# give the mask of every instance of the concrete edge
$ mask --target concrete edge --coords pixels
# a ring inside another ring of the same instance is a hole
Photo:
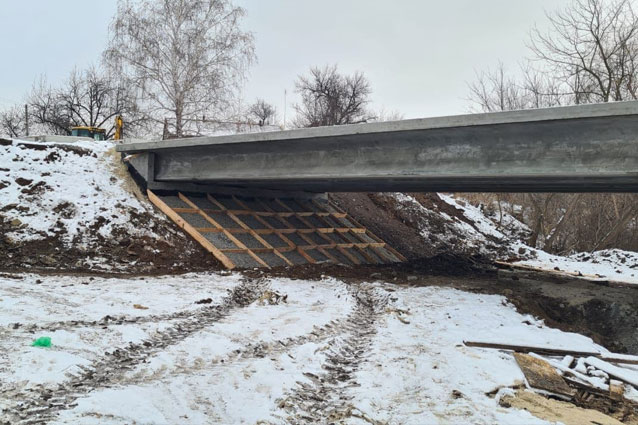
[[[147,142],[136,142],[119,145],[115,148],[120,152],[138,152],[148,150],[156,150],[226,144],[276,141],[347,136],[363,134],[386,133],[447,128],[507,124],[531,122],[581,119],[616,116],[638,115],[638,101],[618,102],[511,111],[447,116],[394,121],[337,126],[309,128],[257,133],[247,133],[223,136],[200,137]]]

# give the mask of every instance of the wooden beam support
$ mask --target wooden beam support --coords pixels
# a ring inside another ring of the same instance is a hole
[[[299,207],[290,205],[280,198],[272,198],[282,211],[275,211],[263,198],[254,198],[256,209],[252,208],[240,199],[231,194],[235,208],[228,208],[211,194],[207,194],[207,199],[211,204],[209,208],[199,208],[188,196],[178,192],[178,197],[188,206],[183,208],[169,208],[160,198],[149,191],[149,197],[160,203],[158,207],[217,258],[228,268],[237,267],[224,253],[240,253],[247,254],[263,267],[271,267],[258,253],[271,253],[277,256],[286,264],[290,266],[295,264],[284,254],[294,251],[303,257],[306,262],[314,264],[318,262],[307,251],[314,250],[333,262],[338,263],[337,255],[353,265],[364,263],[376,264],[404,259],[401,255],[333,204],[321,205],[314,199],[304,202],[298,202]],[[223,234],[236,246],[220,249],[202,235],[207,233]],[[196,228],[188,223],[180,214],[197,214],[204,218],[210,225]],[[249,235],[262,246],[257,248],[250,248],[237,237],[240,235]],[[236,227],[225,227],[215,220],[215,214],[221,214],[231,219]],[[284,246],[274,246],[264,236],[275,235],[284,242],[275,244]],[[248,217],[260,224],[253,228],[241,217]],[[339,218],[348,220],[348,226],[338,227]],[[292,233],[302,243],[296,244],[290,238]],[[291,223],[292,218],[305,228],[298,228]],[[277,223],[271,223],[273,219],[283,224],[280,229]],[[369,238],[361,238],[365,233]]]
[[[265,267],[270,268],[268,264],[255,254],[238,239],[225,229],[211,217],[209,216],[198,207],[184,195],[179,191],[178,195],[180,199],[192,207],[192,208],[197,209],[199,214],[216,228],[222,229],[222,232],[240,249],[244,249],[248,255],[254,259],[258,263]]]
[[[304,251],[297,247],[290,239],[285,236],[286,233],[294,233],[295,229],[276,229],[269,223],[258,215],[254,213],[253,217],[261,223],[269,229],[266,229],[272,231],[289,246],[285,251],[282,249],[277,249],[281,252],[289,252],[295,250],[308,262],[315,265],[316,261]],[[250,208],[239,199],[234,196],[232,197],[239,205],[248,210]],[[268,206],[259,199],[255,199],[256,202],[266,209],[273,211]],[[290,225],[282,220],[284,219],[279,219],[283,224],[288,226]]]
[[[272,249],[274,248],[257,233],[234,214],[228,210],[220,203],[213,197],[209,194],[207,194],[207,198],[212,202],[219,206],[230,218],[238,224],[241,228],[245,230],[254,238],[266,248],[272,250],[266,252],[274,252],[274,254],[284,261],[285,264],[291,266],[294,264],[284,256],[277,251]]]
[[[236,267],[233,262],[209,241],[205,238],[192,226],[183,219],[174,211],[150,190],[147,190],[147,194],[151,202],[155,205],[165,214],[181,228],[199,243],[228,269],[233,269]]]

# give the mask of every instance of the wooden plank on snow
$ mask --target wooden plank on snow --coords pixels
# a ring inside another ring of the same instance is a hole
[[[569,396],[575,395],[575,390],[568,386],[564,379],[558,373],[548,362],[528,354],[520,353],[514,353],[514,357],[526,378],[528,383],[533,388],[548,391],[552,393]]]

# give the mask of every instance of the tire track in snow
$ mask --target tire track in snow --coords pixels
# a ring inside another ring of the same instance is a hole
[[[206,310],[208,307],[196,309],[184,310],[172,313],[141,316],[120,315],[116,316],[108,315],[98,320],[76,320],[49,322],[41,325],[37,324],[10,323],[4,327],[9,329],[30,332],[41,332],[43,331],[54,332],[58,330],[67,330],[81,328],[88,328],[97,327],[102,328],[110,326],[134,324],[153,323],[157,323],[174,320],[187,319],[192,317]]]
[[[370,288],[361,288],[353,294],[357,304],[354,311],[349,317],[343,327],[344,332],[338,335],[331,344],[322,368],[326,371],[319,375],[303,373],[311,382],[297,382],[296,386],[289,394],[278,401],[278,406],[289,415],[284,419],[291,424],[322,423],[320,424],[333,423],[352,416],[363,418],[369,422],[376,423],[371,419],[366,417],[350,403],[352,397],[347,394],[348,388],[358,386],[353,376],[367,355],[376,331],[376,321],[383,312],[388,302],[388,296],[376,294]]]
[[[58,412],[77,406],[76,400],[97,389],[108,387],[116,383],[127,372],[146,360],[152,355],[178,343],[188,337],[230,315],[235,309],[245,307],[258,299],[268,287],[267,279],[259,279],[244,279],[218,304],[202,309],[193,311],[189,318],[165,330],[156,333],[149,339],[140,343],[132,343],[123,348],[119,348],[92,362],[89,367],[81,367],[82,373],[69,375],[70,379],[51,388],[37,387],[24,391],[14,391],[3,389],[3,396],[18,401],[13,406],[2,410],[1,424],[41,424],[52,420]]]
[[[123,379],[117,382],[118,385],[145,385],[160,380],[183,375],[187,375],[213,368],[223,368],[237,362],[251,360],[268,356],[284,354],[304,344],[321,342],[349,331],[356,311],[355,311],[340,319],[333,320],[322,326],[315,326],[312,331],[302,335],[271,341],[260,341],[248,344],[233,351],[215,364],[206,364],[180,365],[171,371],[154,372],[150,374],[140,374],[127,379]]]

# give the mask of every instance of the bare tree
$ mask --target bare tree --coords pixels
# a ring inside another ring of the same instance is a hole
[[[258,99],[255,103],[249,107],[248,114],[250,119],[255,119],[260,127],[262,127],[265,125],[274,125],[276,121],[277,113],[276,109],[273,105],[268,103],[262,99]]]
[[[83,71],[74,70],[66,81],[58,88],[51,87],[43,78],[35,83],[28,98],[29,110],[29,117],[34,126],[42,132],[52,134],[69,134],[70,128],[74,126],[85,126],[105,128],[107,137],[111,137],[114,132],[114,120],[117,115],[123,116],[128,131],[133,132],[145,123],[144,117],[139,108],[134,91],[127,85],[106,73],[100,72],[93,67]]]
[[[475,81],[469,85],[470,95],[470,99],[474,107],[478,107],[482,112],[490,112],[510,110],[523,109],[525,100],[518,82],[508,75],[502,62],[499,63],[496,69],[484,71],[477,73]]]
[[[508,73],[502,62],[496,68],[481,72],[476,74],[476,80],[468,85],[470,93],[469,99],[472,104],[471,109],[475,111],[490,112],[546,107],[559,106],[565,103],[570,103],[572,98],[569,91],[557,80],[544,73],[538,71],[528,64],[521,68],[522,78],[517,78]]]
[[[375,118],[367,109],[370,99],[371,90],[369,82],[362,72],[356,72],[352,75],[344,75],[339,73],[336,65],[322,68],[314,67],[310,69],[309,75],[299,77],[296,83],[296,91],[301,95],[301,103],[294,106],[297,113],[295,124],[299,127],[311,127],[363,123]]]
[[[530,46],[537,59],[558,79],[571,86],[575,97],[575,103],[604,102],[636,99],[638,94],[638,17],[634,11],[631,0],[574,0],[566,9],[548,17],[550,24],[549,33],[541,33],[537,28],[533,32]]]
[[[0,113],[0,134],[10,137],[18,137],[25,134],[25,115],[24,108],[19,106],[14,106]]]
[[[533,30],[530,47],[534,57],[534,67],[528,65],[521,70],[522,78],[515,78],[507,74],[501,64],[496,70],[478,74],[475,82],[470,85],[470,98],[474,108],[488,112],[493,111],[544,107],[571,104],[637,99],[638,57],[638,19],[629,0],[574,0],[567,8],[553,15],[548,15],[550,26],[548,33]],[[528,240],[531,245],[558,253],[599,249],[614,247],[638,250],[638,197],[630,194],[593,194],[581,195],[559,194],[514,194],[498,196],[499,208],[503,200],[522,207],[521,219],[532,229]],[[492,195],[484,195],[486,200]]]
[[[110,40],[104,56],[109,66],[126,76],[139,88],[147,100],[150,116],[160,123],[169,114],[173,117],[175,134],[179,137],[183,135],[190,119],[205,116],[212,119],[225,106],[237,91],[248,67],[254,59],[253,35],[240,29],[240,22],[245,13],[244,9],[234,6],[230,0],[119,0],[117,14],[110,28]]]
[[[33,123],[33,133],[68,135],[73,124],[69,113],[59,101],[58,94],[60,93],[48,83],[44,77],[42,77],[34,83],[31,92],[28,96],[27,101],[30,107],[29,113],[31,122]]]

